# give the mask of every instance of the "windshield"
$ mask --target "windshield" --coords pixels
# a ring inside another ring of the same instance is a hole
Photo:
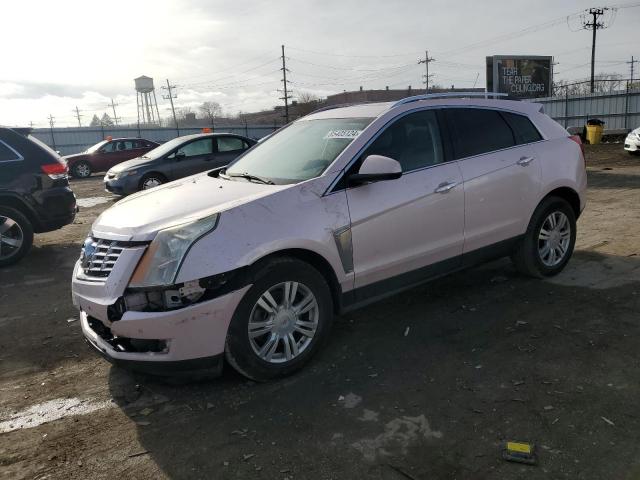
[[[368,118],[348,118],[344,119],[322,119],[298,121],[272,136],[267,141],[258,144],[229,167],[225,173],[231,177],[246,174],[270,180],[278,184],[296,183],[319,176],[335,159],[361,132],[374,119]]]
[[[97,151],[103,146],[109,142],[105,140],[102,141],[90,147],[86,150],[86,153],[93,153]]]
[[[182,137],[178,137],[167,142],[144,154],[143,156],[147,158],[158,158],[162,156],[183,144],[191,138],[183,136]]]

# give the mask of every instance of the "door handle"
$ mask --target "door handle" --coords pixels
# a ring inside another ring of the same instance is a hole
[[[532,157],[522,156],[518,161],[517,164],[521,166],[527,166],[535,159]]]
[[[456,182],[443,182],[445,183],[441,183],[435,190],[435,193],[447,193],[459,184]]]

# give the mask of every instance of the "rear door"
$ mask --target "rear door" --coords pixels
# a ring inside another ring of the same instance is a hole
[[[214,150],[214,139],[211,137],[205,137],[190,142],[179,148],[167,158],[171,163],[171,175],[173,179],[181,178],[191,175],[213,168]]]
[[[484,108],[450,108],[445,110],[453,145],[454,155],[459,162],[464,182],[465,200],[465,231],[464,254],[517,237],[525,232],[531,213],[537,204],[540,188],[540,163],[532,146],[519,140],[507,118],[511,114]]]
[[[240,137],[228,136],[221,136],[216,138],[217,146],[217,150],[212,168],[226,166],[237,157],[249,148],[248,143]]]

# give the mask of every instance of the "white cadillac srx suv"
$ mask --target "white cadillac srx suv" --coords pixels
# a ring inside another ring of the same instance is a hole
[[[306,364],[327,338],[334,315],[442,275],[503,256],[510,256],[519,271],[538,277],[558,274],[571,258],[576,236],[576,220],[585,206],[586,174],[582,145],[533,103],[479,98],[470,93],[463,98],[435,95],[412,97],[393,103],[376,103],[325,108],[289,124],[242,155],[227,167],[192,176],[125,198],[101,214],[93,225],[73,273],[72,294],[87,341],[112,362],[167,376],[176,372],[220,372],[224,359],[245,376],[261,381],[289,374]]]

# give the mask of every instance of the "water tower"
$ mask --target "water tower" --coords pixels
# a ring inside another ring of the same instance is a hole
[[[143,75],[134,79],[135,83],[135,87],[137,94],[137,101],[138,123],[141,124],[160,124],[160,119],[155,92],[154,86],[152,78]]]

